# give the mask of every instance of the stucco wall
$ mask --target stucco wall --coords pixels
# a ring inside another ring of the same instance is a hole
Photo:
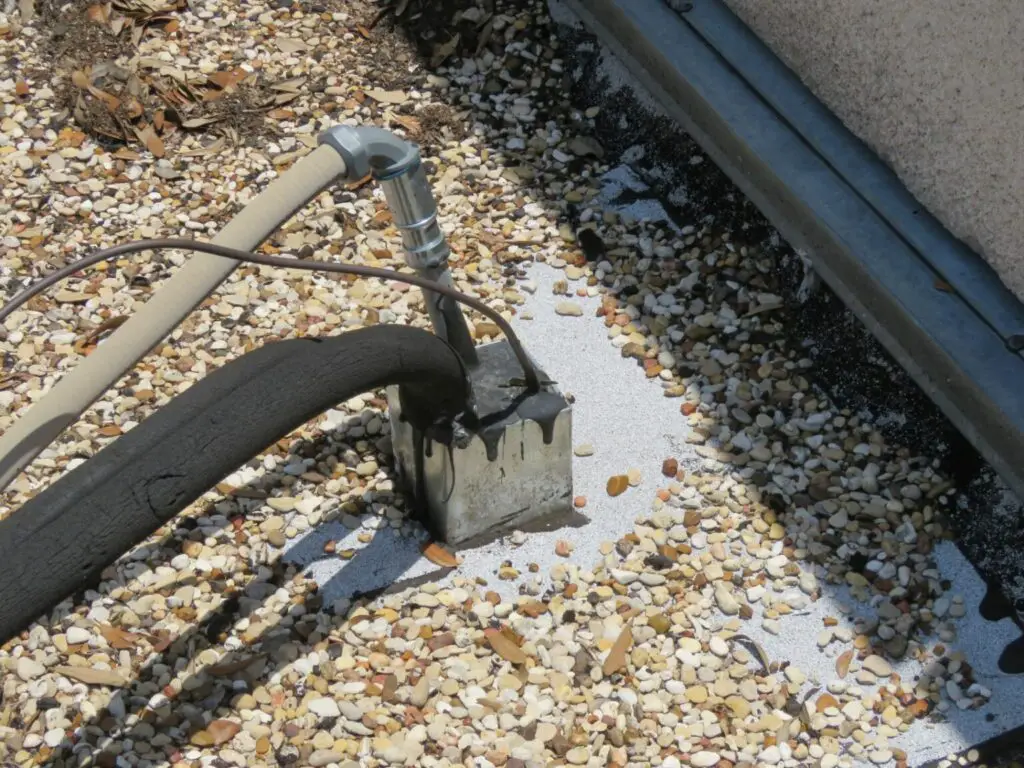
[[[1019,298],[1024,299],[1024,0],[796,0],[725,0],[730,6],[846,125],[886,160],[915,196],[956,235],[984,256]]]

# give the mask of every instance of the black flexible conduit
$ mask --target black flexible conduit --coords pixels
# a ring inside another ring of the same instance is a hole
[[[330,338],[290,340],[269,344],[220,367],[0,522],[0,645],[74,593],[96,583],[104,569],[163,525],[227,475],[284,436],[327,409],[363,392],[400,384],[402,416],[420,430],[470,411],[470,385],[461,359],[447,343],[427,331],[401,326],[375,326]]]

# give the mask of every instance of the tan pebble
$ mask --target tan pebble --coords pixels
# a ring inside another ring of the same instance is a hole
[[[560,538],[555,545],[555,553],[561,557],[568,557],[572,552],[574,548],[572,544],[568,541]]]
[[[288,497],[273,497],[268,499],[266,503],[273,509],[280,512],[286,512],[294,509],[298,500],[296,498]]]
[[[589,443],[582,443],[584,444],[577,445],[574,450],[574,454],[578,457],[588,457],[593,455],[595,451],[594,446]]]
[[[744,718],[748,716],[751,710],[747,699],[742,696],[731,696],[725,699],[725,703],[730,709],[734,715],[740,718]]]
[[[648,618],[648,625],[659,634],[665,634],[671,627],[671,620],[664,614],[660,613]]]
[[[879,677],[889,677],[892,673],[892,667],[886,660],[879,656],[875,655],[869,655],[862,663],[862,667]]]
[[[642,477],[640,470],[635,468],[631,468],[627,470],[627,481],[630,486],[634,487],[640,484]]]
[[[694,685],[687,688],[685,693],[687,700],[692,703],[699,704],[706,702],[708,698],[708,692],[706,687],[702,685]]]
[[[510,674],[504,674],[498,678],[497,683],[500,689],[518,691],[522,686],[522,681],[514,675]]]

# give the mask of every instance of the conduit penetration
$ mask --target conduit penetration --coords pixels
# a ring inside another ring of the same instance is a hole
[[[73,594],[96,583],[104,569],[156,531],[223,478],[281,438],[330,407],[365,392],[398,384],[402,403],[402,419],[426,432],[472,412],[471,389],[463,361],[448,343],[427,331],[401,326],[378,326],[324,339],[296,339],[269,344],[219,368],[0,522],[0,556],[5,572],[0,584],[0,645]]]

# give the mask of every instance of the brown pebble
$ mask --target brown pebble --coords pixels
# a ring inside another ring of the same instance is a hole
[[[853,651],[847,650],[838,657],[835,664],[836,673],[840,679],[844,678],[848,672],[850,664],[853,658]]]
[[[585,496],[580,495],[574,498],[574,507],[578,508],[582,508],[586,506],[587,500]]]
[[[816,711],[820,713],[824,712],[828,708],[832,707],[836,708],[840,708],[839,702],[831,694],[825,693],[818,698],[816,702]]]
[[[697,408],[696,404],[688,402],[684,402],[680,407],[680,411],[683,415],[688,416],[694,413]]]
[[[607,492],[609,496],[615,497],[622,494],[629,487],[629,479],[627,475],[617,475],[610,478],[607,483]]]
[[[336,548],[337,542],[334,540],[330,540],[325,543],[324,548],[324,554],[333,554],[336,552]]]
[[[664,460],[662,467],[662,474],[667,477],[674,477],[678,471],[678,461],[673,458],[668,458]]]
[[[561,539],[556,542],[555,549],[556,554],[561,557],[568,557],[573,550],[573,545],[566,540]]]

